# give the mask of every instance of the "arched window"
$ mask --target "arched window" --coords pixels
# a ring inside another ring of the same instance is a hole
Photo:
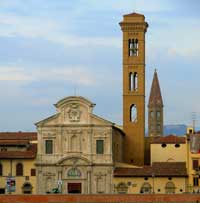
[[[67,176],[70,177],[74,177],[72,178],[77,177],[81,177],[81,171],[78,169],[76,168],[72,168],[68,171]]]
[[[140,194],[141,193],[149,194],[153,192],[151,192],[152,188],[151,185],[148,183],[144,183],[141,188]]]
[[[3,166],[4,165],[0,164],[0,176],[3,176]]]
[[[137,108],[135,104],[133,104],[132,106],[131,104],[130,111],[130,121],[133,122],[137,122]]]
[[[16,176],[23,176],[23,164],[22,163],[18,163],[16,166]]]
[[[133,73],[131,71],[129,74],[129,90],[132,91],[133,89]]]
[[[24,183],[24,185],[22,186],[22,190],[23,194],[31,194],[32,192],[32,187],[33,189],[32,185],[28,182]]]
[[[166,194],[174,194],[175,192],[175,184],[171,181],[167,183],[166,182],[166,187],[165,188]]]
[[[126,194],[128,190],[128,187],[126,183],[122,182],[118,184],[116,188],[117,189],[117,193],[120,194]]]
[[[161,114],[161,113],[162,112],[158,111],[157,110],[156,115],[157,120],[160,120]]]
[[[136,72],[132,73],[131,71],[129,74],[129,90],[132,91],[137,91],[138,87],[138,73]]]

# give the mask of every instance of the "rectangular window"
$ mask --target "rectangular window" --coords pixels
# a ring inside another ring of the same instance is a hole
[[[199,186],[199,178],[197,177],[193,177],[193,186]]]
[[[53,152],[53,140],[45,140],[45,153],[48,154],[52,154]]]
[[[198,160],[193,160],[193,170],[198,169]]]
[[[104,140],[96,140],[96,153],[99,154],[103,154],[104,152]]]
[[[36,169],[31,169],[31,176],[36,176]]]

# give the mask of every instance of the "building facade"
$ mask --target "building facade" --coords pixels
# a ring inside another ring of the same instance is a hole
[[[145,21],[144,15],[133,13],[132,14],[124,15],[123,21],[120,24],[123,34],[123,129],[126,135],[125,139],[125,143],[126,147],[125,149],[124,158],[125,162],[132,164],[140,165],[144,165],[144,147],[145,125],[145,34],[147,30],[148,25]]]
[[[146,166],[139,167],[131,166],[119,167],[115,167],[114,176],[115,193],[122,193],[131,194],[146,193],[150,194],[154,193],[159,194],[174,194],[188,192],[187,151],[186,137],[180,137],[172,135],[163,137],[151,137],[150,150],[151,155],[150,164]]]
[[[41,121],[36,124],[38,132],[38,151],[36,163],[37,169],[37,193],[42,194],[51,192],[53,188],[59,188],[60,192],[64,194],[77,193],[85,194],[108,193],[113,193],[113,168],[116,161],[122,162],[123,139],[124,133],[112,123],[97,116],[92,113],[93,109],[95,105],[83,97],[66,97],[58,102],[55,106],[57,110],[56,114],[48,118]]]
[[[183,162],[154,162],[151,166],[135,167],[128,167],[124,168],[116,167],[114,173],[114,192],[117,194],[176,194],[181,194],[187,192],[187,173],[186,164]]]
[[[0,194],[36,194],[36,177],[35,160],[37,152],[37,133],[33,132],[34,133],[24,132],[4,132],[6,133],[1,132],[0,135]]]
[[[199,132],[195,133],[193,129],[191,127],[192,131],[187,133],[187,145],[188,151],[187,149],[188,167],[188,173],[189,177],[188,184],[188,191],[191,193],[200,193],[200,134]]]

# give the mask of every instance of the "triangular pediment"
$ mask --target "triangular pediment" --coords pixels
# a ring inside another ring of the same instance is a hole
[[[37,126],[46,125],[54,125],[58,123],[59,119],[58,119],[59,117],[59,113],[58,113],[54,115],[40,121],[34,124]]]
[[[95,104],[84,98],[79,96],[78,97],[72,96],[74,97],[67,97],[59,101],[55,105],[57,109],[57,114],[56,114],[41,121],[36,123],[36,126],[45,126],[60,125],[64,126],[65,125],[69,126],[70,125],[98,125],[112,125],[113,123],[102,118],[92,113]]]
[[[91,124],[102,125],[113,125],[113,123],[96,115],[95,114],[91,114]]]

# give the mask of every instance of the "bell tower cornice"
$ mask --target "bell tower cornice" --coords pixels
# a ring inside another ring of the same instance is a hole
[[[136,22],[132,23],[134,22],[120,22],[119,25],[121,26],[121,30],[125,32],[128,31],[137,31],[146,32],[148,27],[148,23],[144,22],[138,22],[140,23]]]

